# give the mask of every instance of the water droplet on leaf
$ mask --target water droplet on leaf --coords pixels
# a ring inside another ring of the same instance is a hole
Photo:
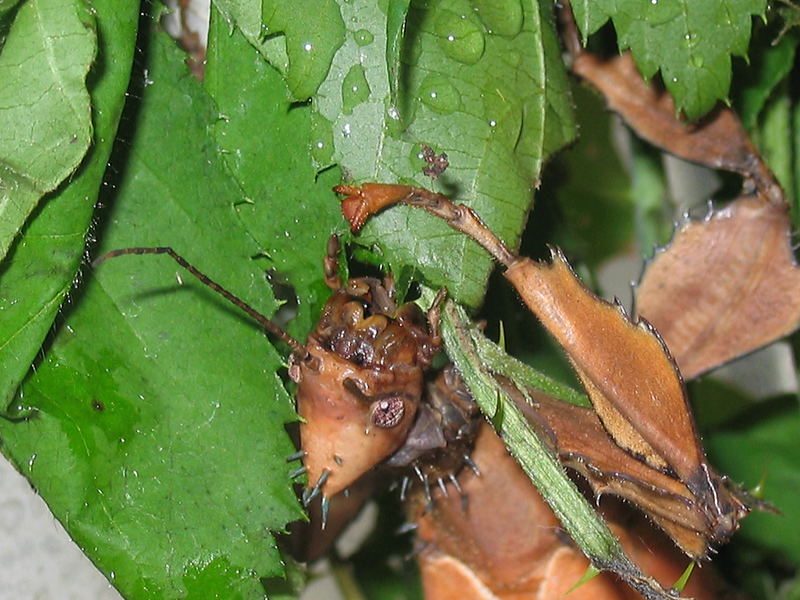
[[[352,66],[344,78],[342,84],[342,110],[344,114],[351,114],[355,106],[366,101],[369,97],[371,91],[366,78],[365,71],[362,65],[357,64]]]
[[[364,46],[368,45],[373,42],[374,38],[372,33],[366,29],[361,29],[353,33],[356,43],[360,46]]]
[[[490,33],[508,37],[514,37],[521,31],[524,19],[523,9],[519,0],[472,0],[471,3],[477,15]]]
[[[475,16],[469,12],[446,9],[442,9],[437,16],[435,24],[435,32],[440,46],[449,57],[457,61],[467,64],[474,64],[482,57],[485,47],[485,37],[480,24]]]
[[[461,100],[459,92],[451,82],[443,76],[434,74],[430,74],[425,77],[420,87],[419,95],[423,103],[436,112],[443,114],[449,114],[459,109],[461,105]]]
[[[310,152],[316,168],[319,170],[330,166],[333,162],[333,153],[334,149],[333,136],[333,128],[332,123],[317,112],[312,112],[311,121],[311,143]]]

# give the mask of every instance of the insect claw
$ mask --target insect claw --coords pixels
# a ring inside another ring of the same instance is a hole
[[[294,479],[306,473],[307,469],[305,466],[301,466],[290,474],[290,479]]]
[[[442,493],[445,497],[449,497],[448,491],[447,490],[445,481],[441,478],[440,477],[437,481],[438,486]]]
[[[303,458],[307,455],[307,451],[301,450],[297,452],[293,454],[292,454],[286,458],[286,462],[292,462]]]
[[[414,531],[418,529],[418,524],[413,522],[406,522],[395,530],[396,535],[403,535],[409,532]]]
[[[463,455],[463,459],[466,465],[474,472],[476,476],[480,477],[481,473],[479,468],[477,464],[473,461],[468,454]]]
[[[304,490],[302,497],[303,505],[307,507],[310,503],[319,493],[330,475],[331,471],[328,469],[324,469],[322,473],[313,488]]]
[[[425,550],[430,544],[430,542],[418,541],[412,548],[411,552],[404,556],[405,560],[410,560],[414,558]]]
[[[321,503],[321,530],[325,530],[327,522],[329,512],[330,504],[330,498],[326,496],[322,496]]]
[[[407,492],[410,484],[411,480],[409,476],[404,476],[400,488],[400,498],[401,502],[405,501]]]
[[[463,489],[454,474],[450,473],[449,477],[450,481],[459,493],[461,502],[462,511],[466,512],[468,505],[468,496],[464,493]]]

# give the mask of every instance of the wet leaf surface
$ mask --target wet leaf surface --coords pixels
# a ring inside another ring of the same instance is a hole
[[[0,54],[0,79],[4,82],[0,93],[0,257],[5,256],[26,220],[44,194],[53,190],[77,167],[87,150],[92,138],[90,99],[85,80],[88,71],[94,60],[97,47],[94,17],[84,3],[78,0],[62,0],[58,2],[25,2],[17,12],[9,30]]]
[[[765,0],[696,0],[692,2],[653,2],[645,4],[631,0],[617,1],[605,0],[597,1],[577,0],[572,3],[578,25],[584,37],[588,37],[611,18],[616,31],[620,50],[630,49],[642,74],[649,80],[659,70],[666,87],[675,99],[677,109],[685,112],[691,120],[708,112],[717,102],[728,98],[731,78],[731,56],[746,56],[751,30],[753,15],[763,15],[766,8]]]

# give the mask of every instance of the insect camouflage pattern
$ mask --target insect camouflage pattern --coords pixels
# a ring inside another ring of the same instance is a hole
[[[749,509],[769,507],[717,473],[706,459],[690,410],[683,381],[792,332],[800,319],[800,276],[788,243],[789,222],[783,194],[731,112],[723,108],[703,127],[690,130],[675,118],[671,100],[640,80],[627,55],[606,62],[579,51],[572,69],[606,95],[611,108],[619,112],[644,138],[683,158],[739,172],[745,179],[744,195],[700,221],[686,221],[677,228],[671,245],[651,261],[636,292],[636,318],[594,295],[577,277],[560,251],[553,249],[550,262],[538,262],[513,254],[469,208],[424,188],[374,183],[335,188],[345,196],[341,210],[355,233],[370,216],[397,202],[423,208],[481,244],[505,269],[504,274],[527,306],[564,350],[592,402],[593,409],[573,405],[495,373],[496,380],[562,464],[580,474],[596,496],[613,494],[634,505],[674,541],[675,547],[666,544],[647,523],[620,505],[603,503],[602,512],[630,556],[666,587],[680,575],[686,557],[701,561],[734,534]],[[333,292],[306,344],[299,343],[167,248],[131,248],[107,254],[166,253],[292,347],[288,374],[297,384],[302,470],[309,478],[302,496],[312,515],[312,526],[298,553],[307,558],[321,554],[374,489],[376,472],[398,481],[409,519],[417,525],[418,553],[426,599],[528,600],[557,598],[569,591],[589,562],[559,532],[558,521],[487,422],[482,419],[468,388],[452,365],[434,372],[430,365],[441,348],[439,321],[445,293],[440,291],[426,316],[415,303],[397,304],[392,280],[364,277],[342,282],[338,276],[338,240],[332,237],[324,264],[325,280]],[[601,576],[572,591],[572,598],[634,598],[638,594],[613,577]],[[708,568],[693,577],[685,591],[699,598],[719,598],[722,587]],[[653,588],[652,598],[667,594]],[[448,166],[444,157],[436,174]]]

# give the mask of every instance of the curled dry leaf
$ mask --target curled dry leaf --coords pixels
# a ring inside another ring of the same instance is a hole
[[[698,505],[698,499],[681,480],[649,466],[627,452],[611,439],[594,411],[560,401],[532,389],[525,390],[533,402],[529,403],[523,395],[509,383],[503,388],[522,410],[528,420],[549,444],[564,465],[577,471],[586,479],[596,496],[610,494],[625,498],[642,509],[651,520],[669,535],[684,552],[693,557],[704,555],[710,543],[721,541],[711,539],[709,533],[714,530],[705,509]]]
[[[647,268],[636,292],[636,310],[656,327],[665,341],[685,378],[689,379],[789,334],[800,326],[800,270],[796,265],[790,243],[790,223],[786,206],[766,201],[758,197],[741,197],[723,208],[715,210],[701,221],[688,221],[679,226],[670,245],[664,250],[658,252]]]
[[[773,202],[783,203],[783,194],[772,173],[760,157],[736,114],[729,108],[720,106],[698,123],[691,125],[678,118],[672,98],[665,90],[644,81],[637,69],[630,52],[605,60],[587,52],[579,52],[573,58],[572,70],[602,92],[611,110],[616,112],[645,140],[681,158],[714,168],[737,172],[750,181],[763,196]]]

